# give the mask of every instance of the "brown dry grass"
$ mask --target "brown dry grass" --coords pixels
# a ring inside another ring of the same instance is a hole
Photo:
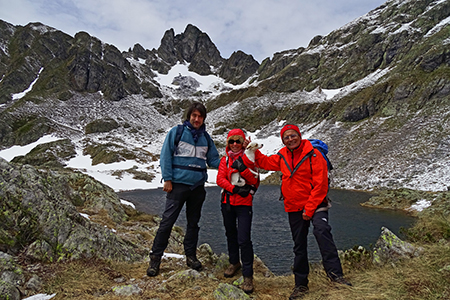
[[[206,273],[213,273],[216,277],[193,280],[168,280],[170,276],[179,271],[187,269],[183,261],[172,259],[162,261],[161,274],[156,277],[152,278],[146,276],[147,263],[137,263],[133,264],[98,261],[78,261],[44,266],[45,282],[46,280],[45,292],[49,294],[56,293],[55,300],[64,299],[158,299],[163,300],[186,299],[198,299],[207,300],[214,299],[213,292],[221,282],[230,284],[241,275],[231,278],[224,278],[222,274],[223,270],[214,270],[213,266],[205,265]],[[352,282],[353,286],[349,287],[331,283],[326,277],[320,266],[313,266],[310,276],[310,293],[304,297],[305,300],[320,299],[346,300],[351,299],[377,300],[398,299],[419,300],[450,299],[450,271],[441,271],[444,266],[450,265],[450,244],[447,240],[445,243],[425,245],[425,254],[419,257],[384,266],[347,267],[344,263],[346,278]],[[292,275],[266,278],[258,273],[255,276],[255,291],[250,298],[263,300],[276,299],[287,299],[292,291],[294,279]],[[116,296],[112,291],[113,287],[136,283],[142,290],[142,294],[128,297]]]
[[[450,264],[450,218],[437,214],[419,219],[414,227],[405,231],[406,235],[417,245],[425,248],[424,254],[418,257],[382,266],[373,265],[369,256],[351,257],[342,262],[346,278],[354,285],[351,287],[334,284],[329,281],[320,265],[312,266],[309,281],[310,292],[302,299],[309,300],[359,300],[395,300],[399,299],[416,300],[439,300],[450,299],[450,271],[442,269]],[[210,263],[204,263],[204,277],[195,280],[169,279],[172,275],[187,269],[184,260],[171,258],[162,262],[160,275],[152,278],[145,276],[148,262],[134,263],[123,263],[99,260],[85,260],[48,264],[34,264],[23,269],[33,270],[27,276],[36,273],[43,279],[44,285],[40,293],[57,294],[52,300],[69,299],[127,299],[146,300],[155,299],[164,300],[191,299],[214,300],[213,293],[220,283],[232,283],[241,276],[240,272],[233,278],[224,278],[222,269],[218,269]],[[255,262],[255,291],[250,298],[263,300],[276,299],[288,299],[294,285],[293,275],[264,277],[264,268]],[[137,284],[142,291],[139,295],[126,297],[114,295],[113,287]],[[155,223],[153,217],[139,213],[131,218],[128,225],[135,225],[135,222]],[[103,222],[107,224],[108,218],[104,217]]]

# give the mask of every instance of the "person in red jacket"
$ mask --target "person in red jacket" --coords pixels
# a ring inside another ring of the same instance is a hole
[[[287,212],[294,245],[294,262],[293,271],[295,279],[295,287],[289,299],[301,299],[308,291],[308,282],[309,266],[307,252],[307,239],[310,223],[314,226],[313,232],[321,253],[323,265],[328,277],[333,281],[341,284],[352,285],[344,278],[341,264],[328,221],[328,213],[329,203],[327,199],[328,187],[328,174],[327,163],[319,151],[313,148],[312,144],[306,139],[302,140],[300,130],[296,125],[288,124],[283,127],[280,133],[284,147],[275,155],[268,156],[264,155],[258,150],[255,154],[255,164],[262,169],[282,172],[282,183],[281,188],[285,211]],[[242,169],[242,163],[249,167],[254,165],[245,155],[235,163],[234,167]]]
[[[230,266],[224,272],[224,277],[232,277],[241,267],[242,260],[242,273],[244,278],[244,282],[241,287],[245,293],[249,293],[253,292],[253,264],[254,256],[253,247],[251,239],[252,207],[253,195],[259,184],[259,176],[255,176],[248,168],[242,167],[240,172],[230,166],[236,161],[236,159],[244,154],[245,133],[240,129],[234,129],[229,132],[227,137],[226,156],[222,157],[219,167],[217,177],[217,185],[223,188],[221,206],[221,210],[226,233]]]

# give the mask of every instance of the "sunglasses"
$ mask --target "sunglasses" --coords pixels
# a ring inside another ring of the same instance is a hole
[[[240,140],[236,140],[230,139],[228,143],[229,144],[231,145],[235,143],[237,144],[241,144],[241,141]]]
[[[284,141],[287,141],[291,139],[294,139],[300,136],[297,134],[290,134],[292,135],[288,135],[284,137],[283,138]]]

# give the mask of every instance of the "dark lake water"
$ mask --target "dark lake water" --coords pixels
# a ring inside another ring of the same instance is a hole
[[[360,203],[367,201],[371,195],[363,192],[340,190],[331,190],[332,207],[329,211],[329,220],[337,248],[342,250],[349,249],[356,245],[360,245],[369,248],[375,243],[380,234],[382,225],[401,237],[400,228],[411,226],[416,219],[402,212],[396,211],[367,208],[360,206]],[[280,191],[278,186],[260,186],[254,198],[253,207],[252,239],[255,254],[262,259],[275,275],[289,273],[293,260],[293,243],[288,222],[287,214],[284,210],[283,203],[278,200]],[[200,223],[199,244],[208,243],[216,254],[227,253],[225,232],[220,211],[220,187],[208,187]],[[164,209],[166,193],[159,189],[139,190],[122,192],[118,193],[119,198],[132,202],[138,210],[151,214],[161,215]],[[311,227],[308,239],[308,254],[311,262],[319,262],[321,258]],[[186,221],[184,207],[176,224],[184,229]]]

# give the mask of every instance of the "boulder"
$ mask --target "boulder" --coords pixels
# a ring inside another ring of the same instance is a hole
[[[125,296],[123,297],[130,296],[139,294],[143,291],[138,287],[139,286],[135,284],[133,285],[129,285],[114,287],[113,290],[114,294],[118,296]]]
[[[417,247],[407,242],[403,241],[388,229],[382,226],[382,232],[375,245],[373,252],[373,259],[374,263],[379,264],[383,264],[391,262],[395,262],[401,259],[407,258],[411,258],[419,256],[425,250],[421,247]]]
[[[12,256],[2,252],[0,252],[0,300],[6,299],[11,300],[17,300],[21,299],[19,290],[16,285],[22,283],[24,280],[23,272],[16,264]]]
[[[250,299],[250,297],[243,291],[237,287],[234,286],[229,284],[221,283],[220,283],[218,287],[213,293],[214,298],[217,300],[241,300]]]
[[[133,244],[117,236],[113,231],[82,216],[79,212],[83,212],[87,215],[105,214],[105,218],[117,223],[121,223],[126,220],[127,216],[117,196],[112,189],[81,173],[66,171],[38,170],[29,165],[17,165],[0,158],[0,198],[4,204],[1,216],[0,228],[1,240],[5,242],[0,244],[0,250],[12,254],[16,254],[22,251],[27,254],[29,258],[42,261],[52,261],[64,259],[92,258],[113,259],[121,261],[140,260],[146,251],[139,245]]]
[[[167,281],[169,282],[177,280],[179,280],[183,282],[193,280],[199,279],[203,277],[203,275],[199,272],[195,270],[191,269],[189,269],[177,273],[171,276]]]

